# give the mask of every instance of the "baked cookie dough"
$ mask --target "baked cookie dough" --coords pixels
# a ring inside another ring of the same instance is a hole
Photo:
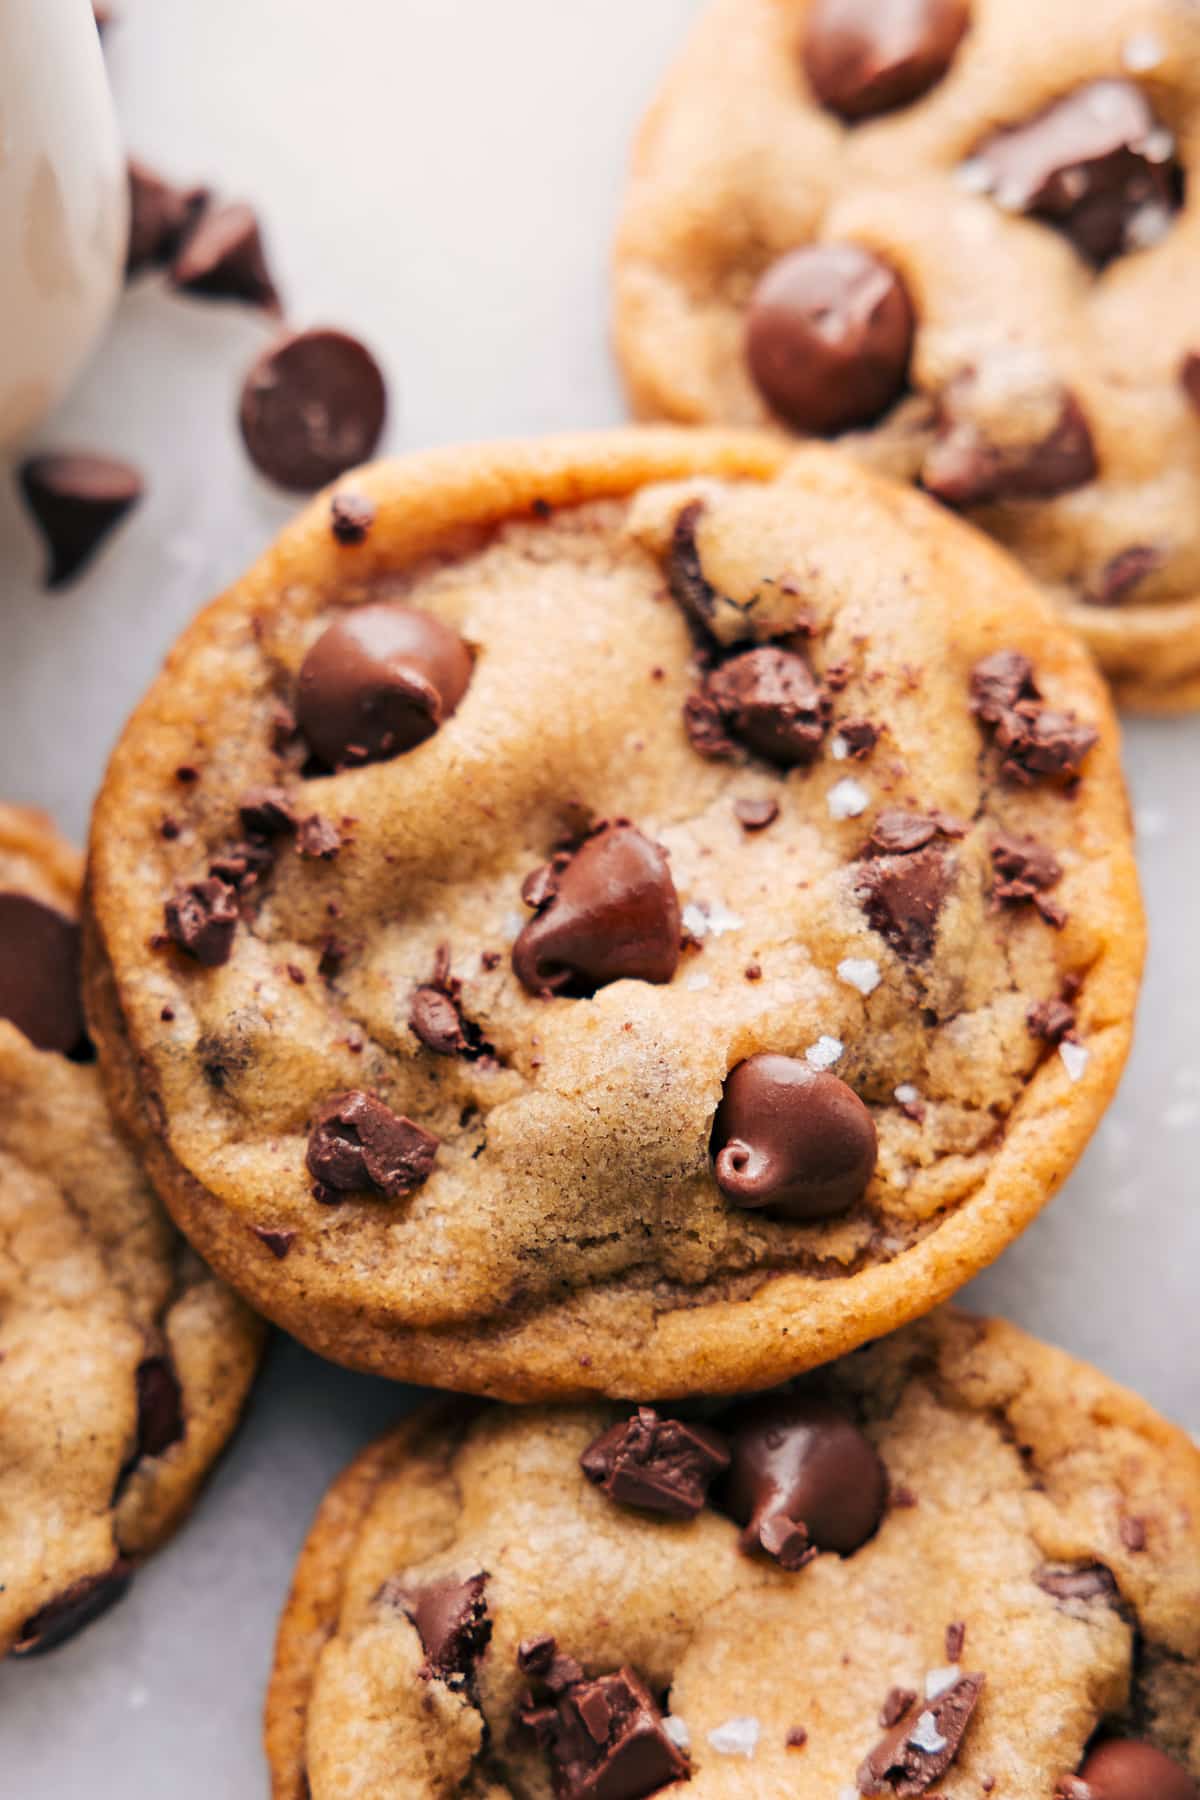
[[[303,514],[262,561],[188,629],[122,736],[96,808],[91,845],[87,1003],[109,1088],[174,1216],[202,1254],[254,1304],[327,1357],[376,1372],[515,1399],[730,1391],[783,1379],[930,1309],[1001,1251],[1067,1174],[1112,1092],[1127,1050],[1142,950],[1142,923],[1112,714],[1089,658],[1009,560],[934,504],[819,447],[793,454],[771,437],[632,432],[440,452],[362,470]]]
[[[854,453],[922,485],[1014,549],[1098,655],[1123,704],[1166,712],[1200,705],[1200,332],[1194,301],[1200,256],[1200,9],[1173,0],[758,0],[711,0],[639,136],[616,254],[616,344],[637,414],[696,423],[765,424],[838,437]]]
[[[774,1800],[856,1800],[857,1796],[1090,1800],[1196,1800],[1200,1773],[1200,1454],[1186,1436],[1094,1370],[1004,1324],[944,1312],[842,1361],[794,1389],[707,1407],[520,1411],[455,1403],[419,1413],[358,1458],[329,1492],[309,1534],[280,1629],[265,1722],[274,1800],[372,1800],[385,1794],[535,1800],[635,1800],[652,1793]]]
[[[261,1325],[203,1266],[173,1228],[107,1112],[86,1039],[79,991],[78,858],[40,814],[0,806],[0,1654],[32,1655],[60,1644],[121,1596],[142,1560],[177,1527],[236,1422],[259,1356]]]

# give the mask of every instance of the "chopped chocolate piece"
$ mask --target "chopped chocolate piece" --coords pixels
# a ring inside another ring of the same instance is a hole
[[[986,723],[996,725],[1004,715],[1021,701],[1039,699],[1039,692],[1033,674],[1033,667],[1028,658],[1016,651],[999,651],[981,660],[971,671],[970,682],[972,710]]]
[[[247,791],[239,803],[239,818],[245,831],[265,837],[287,834],[296,828],[296,819],[289,797],[283,788],[276,786],[258,786]]]
[[[177,781],[185,785],[192,785],[200,780],[200,770],[194,764],[182,764],[175,769],[174,776]]]
[[[1000,834],[992,841],[991,858],[995,875],[992,892],[996,902],[1015,904],[1032,902],[1047,922],[1058,929],[1065,925],[1067,916],[1063,908],[1047,898],[1047,890],[1057,885],[1062,875],[1061,866],[1050,850],[1033,839]]]
[[[176,841],[181,834],[181,827],[178,820],[167,814],[162,820],[159,827],[160,835],[165,841]]]
[[[1118,1593],[1117,1585],[1110,1571],[1103,1564],[1090,1564],[1061,1569],[1044,1568],[1037,1571],[1034,1578],[1038,1586],[1057,1600],[1066,1601],[1073,1600],[1086,1601],[1098,1598],[1115,1599]]]
[[[847,242],[815,244],[788,251],[767,269],[751,297],[746,328],[746,354],[752,375],[765,401],[782,419],[799,431],[827,436],[873,422],[889,409],[906,385],[915,325],[913,308],[903,281],[890,265],[859,244]]]
[[[958,1663],[961,1658],[966,1638],[966,1624],[960,1620],[947,1625],[945,1636],[945,1651],[947,1662],[953,1664]]]
[[[965,836],[966,826],[949,815],[938,812],[927,814],[912,813],[890,808],[880,813],[876,819],[868,845],[869,851],[879,854],[909,854],[921,849],[940,835],[955,838]]]
[[[662,1714],[637,1674],[627,1666],[618,1672],[578,1681],[564,1690],[552,1705],[530,1708],[522,1719],[535,1733],[551,1764],[555,1791],[561,1800],[639,1800],[689,1776],[690,1764],[664,1730]]]
[[[389,1583],[382,1592],[387,1601],[402,1608],[416,1628],[427,1659],[424,1672],[443,1680],[463,1679],[471,1673],[490,1640],[492,1628],[484,1596],[488,1575],[480,1573],[461,1580],[451,1576],[413,1587]]]
[[[802,1059],[768,1053],[753,1055],[730,1070],[714,1121],[710,1146],[718,1189],[737,1206],[752,1210],[768,1209],[789,1220],[829,1218],[845,1212],[863,1197],[875,1168],[877,1141],[873,1117],[851,1087],[828,1071],[815,1071]]]
[[[1166,559],[1162,551],[1150,545],[1133,545],[1113,556],[1104,566],[1095,585],[1082,595],[1088,603],[1096,605],[1113,605],[1122,601],[1149,576],[1159,569]]]
[[[166,929],[171,940],[196,961],[207,967],[217,967],[228,961],[238,920],[236,889],[219,877],[211,876],[201,881],[179,885],[165,906]]]
[[[752,982],[761,980],[763,971],[760,963],[754,962],[749,964],[745,967],[744,974],[745,979]]]
[[[268,269],[256,215],[251,207],[241,202],[214,206],[202,212],[182,243],[170,269],[170,280],[177,289],[199,297],[242,300],[276,313],[279,309],[279,296]]]
[[[735,816],[746,832],[758,832],[771,825],[779,816],[779,804],[774,798],[757,798],[737,798],[734,803]]]
[[[285,1259],[297,1234],[291,1230],[278,1230],[254,1227],[255,1234],[276,1259],[281,1261]]]
[[[822,1550],[849,1556],[874,1535],[885,1510],[887,1495],[887,1473],[873,1445],[845,1412],[828,1401],[803,1391],[781,1393],[738,1403],[722,1424],[730,1437],[731,1465],[716,1497],[718,1505],[744,1528],[739,1542],[744,1553],[778,1554],[772,1546],[781,1542],[792,1555],[792,1561],[779,1557],[785,1568],[796,1568]],[[780,1528],[788,1525],[803,1533],[804,1548]]]
[[[642,1407],[629,1419],[611,1427],[593,1442],[580,1458],[580,1465],[587,1478],[615,1502],[680,1518],[694,1516],[704,1507],[710,1482],[729,1465],[729,1452],[720,1434],[706,1427],[671,1418],[663,1418],[652,1408]]]
[[[342,492],[334,495],[331,501],[331,531],[336,541],[343,545],[356,545],[365,541],[376,516],[375,504],[364,496],[349,492]]]
[[[785,1742],[787,1749],[801,1749],[808,1743],[808,1730],[802,1726],[795,1726],[790,1728],[786,1736]]]
[[[166,180],[138,159],[131,157],[127,163],[130,200],[130,231],[126,267],[127,274],[131,275],[148,266],[167,264],[176,253],[182,239],[193,226],[208,199],[208,191],[202,187],[180,188]]]
[[[815,677],[806,657],[798,651],[767,644],[738,653],[707,674],[701,694],[715,706],[723,732],[767,761],[784,768],[811,762],[820,751],[832,708],[829,696]]]
[[[710,760],[729,760],[739,755],[739,747],[725,728],[720,710],[715,701],[703,688],[689,695],[685,700],[683,710],[684,728],[691,744],[698,754]]]
[[[554,1660],[556,1651],[556,1639],[550,1635],[541,1635],[534,1638],[523,1640],[518,1647],[517,1656],[518,1667],[525,1675],[542,1678],[549,1670]]]
[[[1075,1781],[1075,1791],[1083,1790],[1079,1800],[1200,1800],[1200,1789],[1183,1766],[1151,1743],[1127,1738],[1107,1738],[1096,1745],[1087,1756]],[[1058,1792],[1064,1795],[1072,1793],[1067,1784],[1075,1778],[1068,1778],[1059,1784]]]
[[[1139,1553],[1145,1550],[1147,1539],[1145,1523],[1141,1518],[1130,1516],[1122,1516],[1119,1525],[1119,1535],[1122,1545],[1132,1553]]]
[[[209,867],[209,875],[243,892],[251,887],[273,866],[275,853],[269,840],[259,837],[251,837],[234,844],[225,852],[213,860]]]
[[[861,866],[854,890],[870,924],[905,961],[925,961],[933,950],[940,913],[951,886],[951,870],[943,853],[939,849],[929,848],[899,857],[884,857]]]
[[[450,1056],[461,1054],[467,1050],[468,1042],[458,1007],[449,995],[432,986],[421,986],[414,991],[410,1013],[410,1028],[425,1046],[436,1054]]]
[[[181,1389],[173,1369],[165,1356],[143,1360],[136,1370],[136,1381],[138,1409],[136,1457],[158,1457],[183,1437],[185,1430]]]
[[[406,753],[427,740],[454,714],[470,682],[473,666],[470,650],[457,633],[432,614],[395,604],[381,603],[349,610],[326,629],[306,654],[299,675],[297,706],[299,727],[313,752],[327,768],[385,760]]]
[[[998,652],[978,663],[971,674],[972,708],[985,725],[992,728],[995,743],[1002,754],[1000,775],[1022,785],[1028,785],[1045,776],[1075,776],[1099,735],[1096,730],[1079,722],[1074,715],[1056,711],[1042,701],[1028,659],[1015,652]]]
[[[879,1723],[884,1729],[890,1729],[906,1714],[918,1697],[916,1690],[895,1685],[889,1691],[880,1710]]]
[[[299,822],[296,831],[297,847],[301,856],[313,860],[333,861],[342,847],[341,833],[333,823],[316,813]]]
[[[983,1673],[964,1674],[938,1696],[928,1701],[918,1698],[862,1763],[857,1776],[859,1791],[865,1795],[894,1794],[898,1800],[909,1800],[924,1792],[943,1776],[955,1759],[986,1681]]]
[[[696,500],[683,507],[675,520],[671,545],[666,562],[666,574],[671,595],[694,625],[707,632],[717,601],[716,593],[703,574],[696,539],[697,526],[705,510],[704,502]]]
[[[329,936],[322,942],[318,963],[318,973],[327,980],[337,976],[348,953],[348,948],[342,941],[333,936]]]
[[[922,463],[921,484],[944,503],[954,506],[977,505],[1001,500],[1055,497],[1095,480],[1098,467],[1092,436],[1085,414],[1073,395],[1064,391],[1060,414],[1051,432],[1033,443],[997,446],[989,441],[975,422],[956,410],[954,383],[943,397],[938,435]]]
[[[575,853],[539,872],[536,889],[526,880],[522,895],[534,895],[535,916],[524,926],[512,949],[513,968],[530,993],[589,996],[602,986],[623,978],[665,983],[673,978],[680,954],[681,911],[664,851],[625,820],[601,823]]]
[[[27,459],[19,468],[20,490],[45,542],[48,555],[45,582],[50,590],[64,585],[86,566],[103,541],[143,494],[142,478],[134,466],[116,459],[87,453],[47,453]]]
[[[44,1606],[21,1626],[10,1653],[15,1657],[43,1654],[65,1643],[121,1599],[132,1580],[134,1567],[131,1561],[119,1556],[105,1573],[81,1578]]]
[[[318,1109],[310,1135],[306,1160],[308,1169],[320,1188],[337,1194],[373,1190],[390,1199],[405,1196],[427,1179],[435,1162],[439,1139],[403,1115],[397,1115],[381,1101],[358,1089],[332,1097]]]
[[[248,453],[260,472],[284,489],[312,493],[371,456],[382,434],[387,408],[386,386],[377,362],[362,343],[342,331],[324,328],[286,334],[265,350],[249,370],[242,387],[239,422]]]
[[[836,733],[846,747],[848,757],[853,760],[865,760],[874,748],[880,736],[880,728],[867,719],[849,719],[837,722]]]
[[[816,0],[809,11],[803,49],[804,67],[814,91],[823,105],[847,120],[858,120],[888,112],[916,101],[946,75],[969,20],[967,0]]]
[[[0,1017],[13,1023],[38,1049],[66,1054],[76,1051],[86,1038],[80,986],[80,934],[78,924],[66,915],[22,892],[0,892]]]

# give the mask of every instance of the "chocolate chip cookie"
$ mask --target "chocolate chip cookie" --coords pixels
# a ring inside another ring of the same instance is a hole
[[[1173,0],[1068,0],[1047,9],[1028,0],[712,0],[645,124],[637,146],[616,259],[616,342],[639,416],[756,425],[837,438],[857,454],[919,484],[1012,547],[1094,649],[1125,704],[1174,711],[1200,704],[1200,335],[1192,299],[1200,263],[1200,214],[1195,191],[1200,124],[1200,10]]]
[[[854,1800],[859,1796],[1092,1800],[1197,1800],[1200,1771],[1200,1454],[1186,1436],[1094,1370],[1004,1324],[942,1312],[792,1388],[712,1406],[518,1411],[458,1404],[420,1413],[362,1455],[330,1490],[303,1551],[280,1630],[265,1727],[275,1800],[351,1800],[386,1792],[543,1800],[639,1800],[654,1793]]]
[[[262,1341],[259,1322],[208,1272],[173,1229],[106,1110],[86,1036],[79,992],[78,859],[41,815],[0,806],[0,1654],[30,1655],[59,1645],[122,1595],[141,1561],[174,1530],[237,1421]]]
[[[1001,1251],[1067,1174],[1113,1089],[1128,1046],[1143,937],[1114,722],[1091,661],[1009,559],[937,506],[819,447],[796,453],[770,437],[634,432],[429,454],[363,471],[314,503],[257,567],[186,632],[121,739],[94,815],[87,1001],[106,1077],[169,1208],[203,1255],[256,1305],[326,1356],[377,1372],[511,1398],[730,1391],[783,1379],[929,1309]]]

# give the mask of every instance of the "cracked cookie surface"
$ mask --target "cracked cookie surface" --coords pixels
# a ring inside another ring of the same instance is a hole
[[[639,417],[836,432],[855,454],[928,487],[1014,549],[1089,642],[1125,704],[1154,711],[1200,705],[1200,343],[1191,300],[1200,253],[1197,152],[1200,145],[1200,13],[1173,0],[1067,0],[1048,11],[1023,0],[712,0],[671,72],[638,140],[616,254],[616,345]]]
[[[819,448],[791,454],[768,437],[637,431],[427,454],[360,472],[343,486],[370,527],[347,545],[324,496],[183,637],[122,737],[95,813],[90,864],[88,1011],[111,1092],[173,1214],[205,1257],[260,1308],[326,1356],[391,1375],[513,1398],[727,1391],[786,1378],[930,1308],[1001,1251],[1066,1175],[1111,1093],[1128,1047],[1143,929],[1112,715],[1090,661],[1008,559],[925,500]]]
[[[1044,1800],[1095,1756],[1099,1736],[1136,1740],[1142,1755],[1172,1758],[1176,1787],[1131,1785],[1112,1794],[1195,1793],[1200,1757],[1200,1455],[1185,1435],[1096,1371],[1004,1324],[943,1312],[843,1360],[821,1375],[820,1421],[834,1416],[887,1470],[887,1504],[841,1553],[825,1547],[792,1570],[739,1544],[737,1486],[721,1477],[687,1511],[652,1510],[645,1488],[615,1501],[584,1472],[629,1409],[516,1410],[456,1403],[420,1412],[359,1457],[330,1491],[313,1524],[281,1624],[265,1724],[275,1800],[346,1800],[389,1792],[496,1800],[648,1795],[678,1773],[661,1740],[686,1759],[688,1781],[670,1793],[771,1799],[933,1792],[952,1800],[992,1793]],[[689,1411],[690,1422],[743,1463],[754,1417],[779,1396]],[[639,1686],[640,1748],[620,1740],[630,1675]],[[582,1741],[559,1728],[572,1709],[600,1725],[571,1766]],[[833,1463],[834,1486],[851,1484],[844,1457]]]
[[[201,1263],[172,1225],[107,1112],[97,1069],[66,1054],[86,1055],[81,1005],[74,995],[74,1027],[61,1028],[78,975],[77,910],[81,863],[42,815],[0,806],[0,1167],[0,1653],[28,1654],[55,1647],[119,1597],[143,1560],[175,1529],[235,1425],[258,1359],[262,1325]],[[19,977],[23,1031],[5,1014]],[[59,1047],[39,1048],[32,1038],[48,1035]]]

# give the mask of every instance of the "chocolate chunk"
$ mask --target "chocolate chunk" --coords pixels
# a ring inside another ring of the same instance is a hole
[[[76,1051],[86,1038],[80,990],[80,933],[76,921],[22,892],[0,892],[0,1017],[13,1023],[38,1049],[66,1054]]]
[[[449,1056],[461,1054],[467,1049],[468,1043],[458,1007],[449,995],[431,986],[423,986],[416,989],[412,999],[409,1026],[424,1045],[436,1054]]]
[[[767,404],[796,430],[827,436],[875,421],[891,407],[906,385],[914,331],[914,313],[906,290],[897,272],[867,249],[852,243],[828,243],[791,250],[773,264],[758,282],[750,303],[746,329],[746,351],[751,373]]]
[[[325,328],[285,334],[263,353],[248,372],[243,385],[239,413],[242,435],[251,459],[264,476],[287,490],[313,492],[371,456],[383,432],[387,403],[385,383],[376,360],[361,342],[341,331]]]
[[[960,1620],[947,1625],[945,1636],[945,1654],[948,1663],[958,1663],[961,1658],[966,1638],[966,1624]]]
[[[1146,1524],[1140,1517],[1123,1516],[1119,1522],[1118,1535],[1123,1546],[1132,1553],[1139,1553],[1145,1550],[1147,1541]]]
[[[297,695],[297,723],[314,754],[329,768],[385,760],[410,751],[428,739],[454,714],[470,682],[473,666],[470,650],[457,633],[432,614],[383,602],[350,610],[326,629],[308,651],[301,666]]]
[[[143,1360],[136,1372],[138,1411],[137,1438],[137,1454],[138,1458],[160,1456],[184,1435],[182,1396],[178,1380],[168,1360],[164,1356]]]
[[[1063,999],[1052,999],[1036,1003],[1028,1009],[1026,1016],[1027,1027],[1032,1036],[1054,1045],[1074,1036],[1077,1022],[1075,1009]]]
[[[277,786],[259,786],[250,789],[243,795],[238,807],[240,821],[245,831],[267,838],[292,832],[296,826],[295,814],[286,790]]]
[[[689,741],[698,754],[709,760],[729,760],[738,756],[740,748],[726,730],[719,707],[705,689],[701,687],[686,698],[683,709],[683,722]]]
[[[11,1652],[14,1657],[38,1655],[54,1649],[67,1641],[113,1606],[125,1594],[133,1575],[133,1564],[119,1555],[109,1569],[101,1574],[81,1578],[27,1620],[19,1631]]]
[[[863,864],[857,877],[854,890],[870,924],[905,961],[916,962],[927,960],[933,950],[941,910],[951,886],[951,872],[942,850],[929,848],[901,857],[886,857]]]
[[[916,1699],[860,1766],[857,1777],[858,1790],[865,1795],[892,1794],[903,1800],[922,1794],[942,1776],[955,1760],[986,1679],[978,1673],[963,1675],[933,1700]]]
[[[873,1173],[878,1147],[873,1117],[851,1087],[827,1071],[814,1071],[801,1059],[763,1052],[738,1063],[726,1077],[722,1099],[715,1115],[710,1145],[718,1189],[737,1206],[752,1210],[767,1209],[788,1220],[806,1221],[840,1215],[863,1198]]]
[[[1047,897],[1047,891],[1057,885],[1062,875],[1061,866],[1050,850],[1032,838],[1001,834],[993,840],[990,853],[994,871],[992,894],[995,901],[1010,904],[1033,903],[1046,921],[1057,929],[1066,924],[1066,911]]]
[[[995,445],[972,419],[956,412],[953,384],[944,395],[937,435],[921,466],[921,481],[925,489],[950,506],[966,506],[1013,499],[1050,498],[1074,490],[1093,480],[1099,472],[1094,443],[1086,415],[1073,395],[1065,391],[1058,419],[1049,434],[1031,443]]]
[[[488,1575],[479,1573],[461,1580],[452,1576],[414,1587],[387,1585],[383,1595],[403,1610],[415,1626],[427,1659],[425,1672],[443,1680],[465,1679],[472,1672],[491,1638],[492,1626],[484,1597]]]
[[[897,1724],[918,1698],[916,1690],[893,1685],[886,1696],[879,1713],[879,1722],[882,1727],[888,1729]]]
[[[908,812],[897,809],[888,809],[878,814],[867,847],[874,854],[909,854],[923,848],[940,835],[955,838],[965,835],[966,825],[941,812],[925,814]]]
[[[667,1735],[660,1710],[638,1675],[627,1666],[618,1672],[576,1682],[555,1698],[554,1704],[527,1708],[522,1721],[534,1731],[551,1764],[555,1794],[562,1800],[640,1800],[673,1783],[689,1778],[689,1762]]]
[[[365,541],[376,516],[375,504],[364,496],[348,492],[340,492],[333,496],[330,505],[332,535],[341,545],[356,545]]]
[[[803,49],[804,68],[821,104],[848,120],[858,120],[906,106],[925,94],[946,75],[970,19],[966,0],[816,0],[810,10]]]
[[[808,1742],[808,1730],[802,1726],[794,1726],[789,1729],[786,1735],[785,1744],[788,1749],[802,1749]]]
[[[306,1159],[307,1168],[321,1189],[337,1194],[373,1190],[389,1199],[406,1196],[430,1176],[440,1140],[405,1116],[396,1114],[382,1102],[361,1090],[350,1090],[328,1100],[318,1110],[311,1130]]]
[[[240,893],[246,893],[274,864],[275,852],[270,840],[254,835],[236,843],[213,860],[209,867],[209,875],[234,888]]]
[[[760,831],[771,825],[779,816],[779,803],[773,798],[746,798],[735,799],[734,806],[735,816],[745,831],[752,833]]]
[[[19,468],[19,485],[29,510],[41,532],[48,554],[45,583],[50,590],[64,585],[86,566],[105,538],[143,494],[141,475],[129,464],[116,459],[85,453],[48,453],[27,459]]]
[[[874,748],[880,736],[880,728],[867,719],[840,720],[836,726],[837,735],[846,747],[848,758],[858,761],[865,760]]]
[[[217,967],[228,961],[238,920],[237,895],[235,888],[218,876],[210,876],[204,880],[189,884],[180,884],[165,907],[165,924],[170,938],[187,954],[206,967]]]
[[[990,193],[1003,210],[1033,214],[1061,230],[1084,256],[1099,267],[1123,253],[1147,247],[1161,238],[1181,200],[1181,179],[1171,134],[1159,123],[1138,84],[1124,79],[1099,79],[1074,89],[1022,124],[997,131],[979,145],[968,166],[973,185]]]
[[[177,289],[199,297],[245,301],[271,311],[279,311],[279,296],[266,263],[257,217],[251,207],[243,203],[229,203],[204,210],[184,240],[170,268],[170,280]]]
[[[823,1551],[850,1556],[874,1535],[884,1513],[887,1496],[887,1473],[872,1443],[841,1408],[811,1393],[786,1391],[739,1403],[723,1423],[730,1436],[731,1465],[717,1496],[719,1506],[744,1528],[739,1543],[747,1555],[762,1550],[772,1555],[781,1525],[799,1528],[812,1554]],[[785,1569],[799,1563],[784,1561]]]
[[[1079,1772],[1079,1779],[1089,1800],[1200,1800],[1200,1788],[1181,1764],[1148,1742],[1125,1738],[1110,1738],[1100,1742],[1087,1756]]]
[[[280,1261],[286,1258],[296,1235],[293,1230],[278,1230],[254,1227],[254,1233],[275,1258]]]
[[[330,821],[318,814],[313,814],[300,822],[296,829],[296,846],[301,856],[311,860],[333,861],[343,845],[340,830]]]
[[[594,1441],[580,1458],[580,1465],[587,1478],[615,1502],[680,1518],[694,1516],[704,1507],[710,1482],[729,1465],[729,1452],[720,1434],[702,1425],[661,1417],[653,1408],[642,1407],[629,1419],[612,1426]]]
[[[207,190],[201,187],[180,188],[166,180],[138,159],[131,157],[127,163],[130,200],[130,231],[126,267],[127,274],[131,275],[148,266],[166,264],[175,255],[181,241],[194,224],[208,199]]]
[[[830,698],[813,673],[805,655],[769,643],[738,653],[707,674],[701,694],[719,716],[721,733],[777,766],[786,768],[811,762],[819,753],[831,712]],[[689,725],[689,734],[696,749],[704,748]]]
[[[1121,603],[1152,574],[1162,567],[1166,559],[1162,551],[1150,545],[1132,545],[1109,559],[1102,569],[1095,585],[1084,593],[1083,598],[1089,604],[1105,606]]]
[[[516,1658],[519,1669],[528,1676],[543,1677],[549,1669],[555,1657],[556,1641],[552,1635],[543,1634],[523,1641],[519,1644]]]
[[[681,910],[664,851],[625,820],[602,823],[578,850],[528,877],[521,893],[537,909],[512,946],[513,968],[529,992],[587,997],[606,984],[623,978],[662,983],[672,980],[680,954]]]
[[[1023,786],[1042,778],[1063,776],[1074,778],[1100,734],[1093,728],[1080,723],[1073,714],[1060,712],[1042,702],[1029,660],[1017,652],[1001,651],[977,663],[971,673],[972,710],[991,731],[1001,755],[1000,775]]]
[[[671,595],[694,625],[706,632],[716,606],[718,596],[703,574],[696,538],[698,524],[705,510],[704,503],[698,500],[683,506],[675,521],[670,549],[666,561],[666,574]]]
[[[1091,1564],[1062,1569],[1042,1568],[1036,1572],[1034,1578],[1038,1586],[1059,1601],[1089,1601],[1100,1597],[1108,1601],[1116,1598],[1118,1593],[1117,1585],[1110,1571],[1103,1564]]]
[[[1032,663],[1021,653],[1014,651],[999,651],[983,659],[972,668],[970,680],[972,710],[986,723],[995,724],[1020,701],[1038,699],[1039,692],[1034,679]]]

